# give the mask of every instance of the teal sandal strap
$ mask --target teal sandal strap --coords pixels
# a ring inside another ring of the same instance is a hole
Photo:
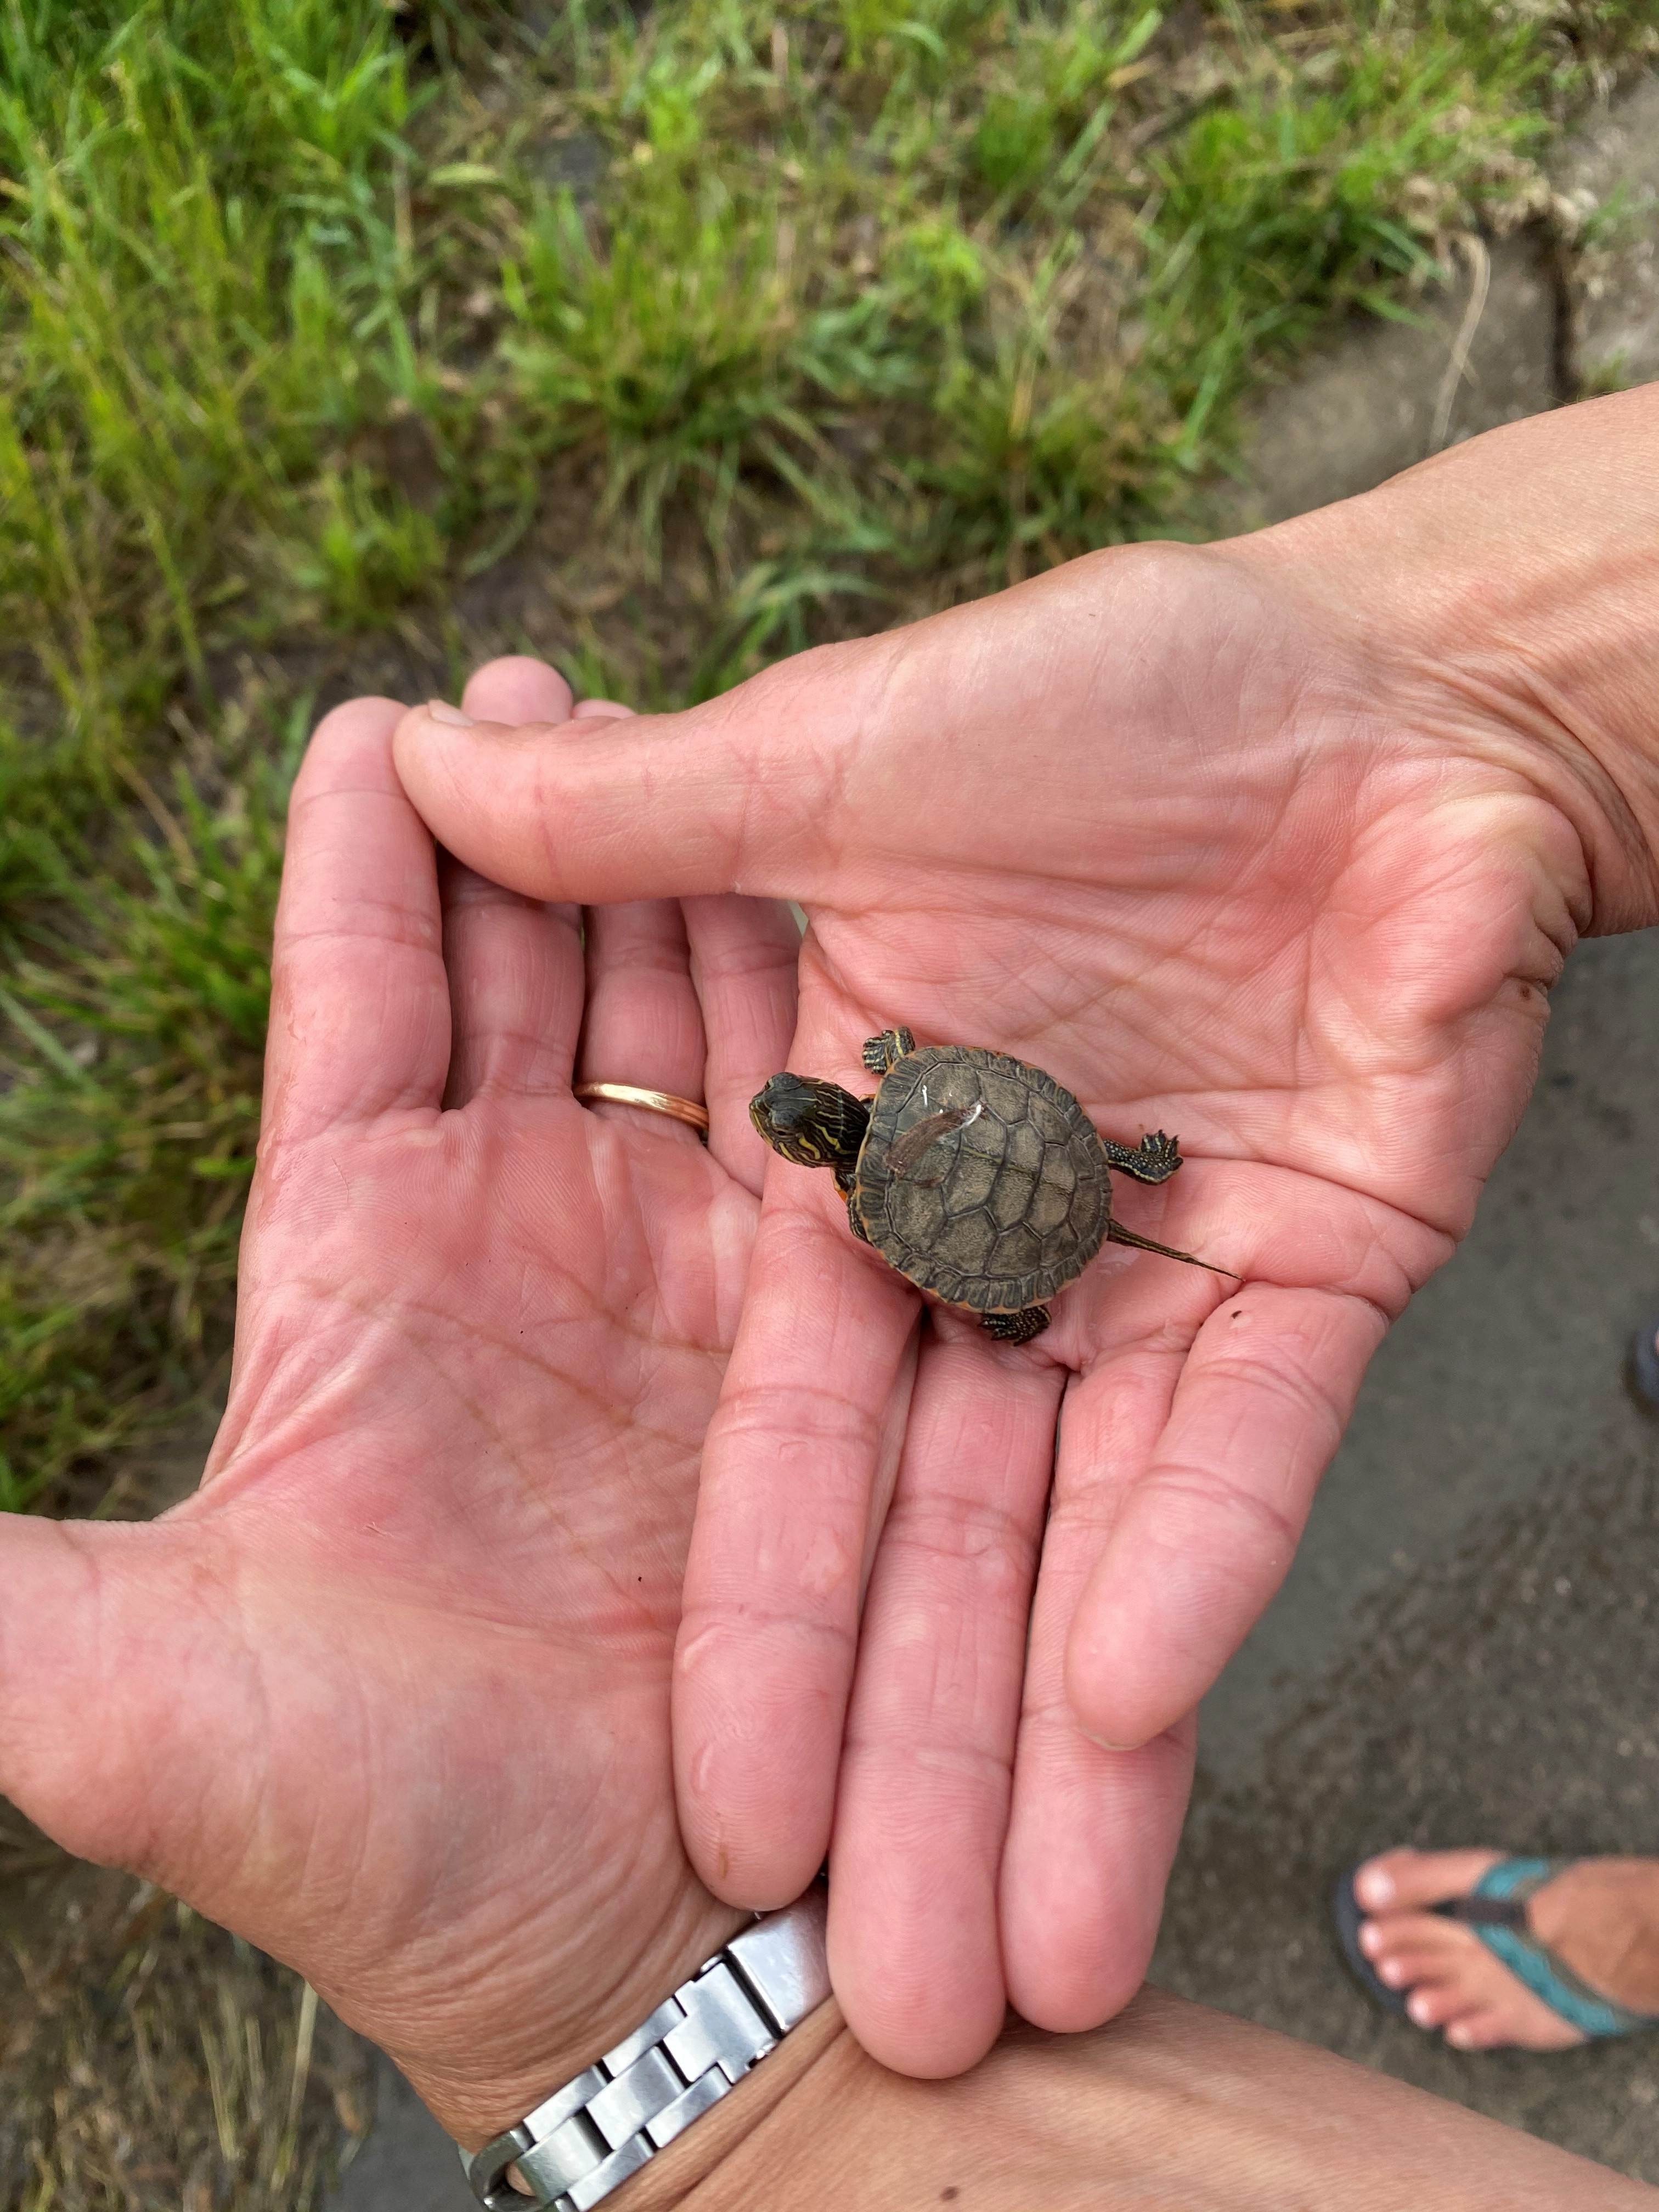
[[[1595,1991],[1526,1928],[1525,1908],[1533,1893],[1557,1875],[1579,1862],[1572,1859],[1510,1858],[1498,1863],[1478,1881],[1472,1897],[1509,1903],[1514,1909],[1514,1923],[1507,1923],[1471,1915],[1465,1923],[1519,1981],[1569,2025],[1591,2040],[1623,2035],[1656,2025],[1654,2017],[1635,2014]]]

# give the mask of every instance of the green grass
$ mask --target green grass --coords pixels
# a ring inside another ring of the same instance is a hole
[[[551,646],[580,682],[651,703],[708,695],[781,653],[989,589],[1094,545],[1199,526],[1202,485],[1233,458],[1249,391],[1348,308],[1396,313],[1458,229],[1547,212],[1537,161],[1574,100],[1659,33],[1659,1],[1498,9],[1479,0],[1145,6],[1138,0],[660,0],[656,7],[388,6],[368,0],[0,0],[0,1508],[143,1510],[114,1480],[124,1453],[213,1383],[227,1346],[236,1233],[251,1162],[282,805],[313,698],[363,683],[440,683],[483,646]]]

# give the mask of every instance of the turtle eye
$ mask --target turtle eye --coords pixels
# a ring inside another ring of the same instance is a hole
[[[774,1078],[751,1103],[751,1116],[761,1135],[773,1146],[799,1164],[817,1165],[822,1157],[812,1136],[817,1126],[811,1094],[797,1079],[787,1077]]]

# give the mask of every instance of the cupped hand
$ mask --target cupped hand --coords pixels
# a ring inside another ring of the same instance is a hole
[[[1046,1066],[1114,1138],[1178,1133],[1187,1164],[1157,1192],[1116,1185],[1126,1224],[1237,1273],[1242,1284],[1109,1246],[1027,1348],[999,1347],[955,1315],[928,1314],[900,1462],[884,1456],[879,1413],[903,1380],[917,1296],[850,1234],[830,1177],[773,1160],[744,1322],[707,1447],[675,1681],[676,1753],[682,1824],[701,1875],[720,1897],[761,1906],[794,1894],[833,1838],[830,1960],[849,2024],[887,2063],[932,2074],[969,2064],[995,2036],[1006,2000],[1048,2028],[1084,2027],[1120,2006],[1145,1971],[1189,1781],[1195,1705],[1277,1589],[1369,1359],[1393,1316],[1455,1246],[1532,1084],[1550,986],[1589,911],[1591,787],[1505,688],[1499,653],[1437,656],[1406,582],[1382,605],[1410,515],[1356,510],[1218,549],[1120,549],[889,636],[810,653],[692,713],[609,728],[448,730],[416,714],[397,740],[405,786],[444,843],[526,894],[587,898],[741,890],[799,899],[810,915],[791,1067],[865,1092],[860,1040],[900,1023],[923,1042],[987,1044]],[[1505,526],[1478,490],[1463,520],[1440,514],[1449,593],[1471,611]]]
[[[727,897],[580,912],[517,898],[441,859],[397,781],[390,747],[398,706],[363,699],[328,716],[295,789],[276,939],[264,1122],[244,1241],[230,1404],[199,1493],[149,1526],[98,1526],[0,1518],[0,1787],[73,1851],[139,1869],[293,1965],[402,2064],[451,2130],[477,2142],[509,2123],[644,2018],[740,1918],[696,1881],[676,1828],[669,1743],[669,1675],[700,1449],[736,1327],[757,1218],[763,1153],[744,1104],[791,1035],[798,935],[788,913]],[[502,721],[569,716],[569,689],[539,664],[508,660],[474,677],[468,705]],[[710,1141],[661,1116],[573,1099],[572,1073],[708,1099]],[[587,709],[574,726],[603,744],[608,708]]]

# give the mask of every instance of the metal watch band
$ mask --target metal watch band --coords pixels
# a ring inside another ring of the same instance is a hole
[[[831,1994],[825,1945],[827,1892],[820,1882],[799,1899],[738,1933],[624,2040],[476,2154],[460,2154],[472,2191],[486,2212],[587,2212],[720,2100],[760,2057]],[[531,2194],[527,2196],[507,2179],[514,2168]]]

